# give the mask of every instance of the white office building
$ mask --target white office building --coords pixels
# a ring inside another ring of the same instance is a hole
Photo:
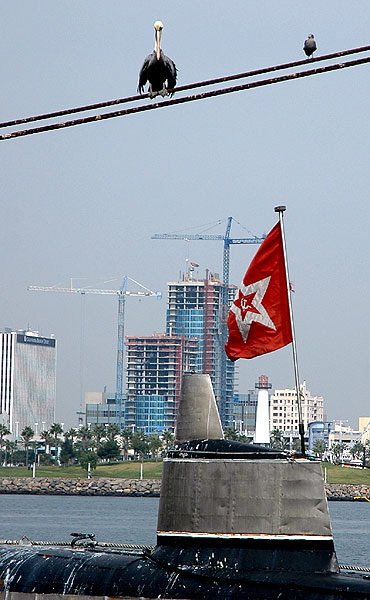
[[[31,427],[37,439],[42,431],[48,429],[55,421],[56,387],[56,340],[52,337],[42,337],[38,333],[24,330],[13,331],[5,328],[0,334],[0,422],[6,425],[10,430],[14,439],[18,439],[23,429],[27,426]]]
[[[277,390],[270,396],[270,430],[279,430],[285,433],[298,433],[299,427],[297,396],[295,389],[287,389]],[[310,393],[304,381],[300,386],[301,395],[302,417],[305,432],[308,432],[308,424],[311,422],[324,420],[324,415],[323,404],[324,400],[322,396],[315,396]]]

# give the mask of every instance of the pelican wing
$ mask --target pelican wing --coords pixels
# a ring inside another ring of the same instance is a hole
[[[148,80],[150,71],[150,66],[152,62],[154,53],[150,53],[145,59],[140,70],[139,75],[139,80],[137,90],[141,95],[144,91],[144,87]]]
[[[176,86],[177,78],[177,69],[175,63],[169,57],[165,56],[163,57],[166,68],[168,88],[171,89],[175,87]]]

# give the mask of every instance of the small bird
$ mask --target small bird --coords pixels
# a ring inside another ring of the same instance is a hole
[[[145,85],[149,80],[149,85],[148,92],[151,99],[159,95],[164,97],[169,94],[168,89],[172,89],[176,86],[177,76],[177,69],[174,62],[162,52],[160,44],[163,27],[163,23],[159,21],[154,22],[155,36],[155,50],[145,58],[139,74],[139,81],[137,91],[143,95]],[[170,93],[172,97],[173,92]]]
[[[307,39],[305,40],[303,49],[308,58],[312,58],[313,53],[316,51],[317,47],[315,39],[313,34],[309,34]]]

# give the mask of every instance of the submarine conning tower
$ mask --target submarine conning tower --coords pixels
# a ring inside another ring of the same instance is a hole
[[[320,463],[297,454],[224,439],[217,407],[209,375],[186,373],[183,378],[174,447],[164,461],[157,531],[157,551],[171,552],[172,564],[177,553],[179,564],[194,564],[207,569],[224,565],[224,574],[233,573],[232,577],[247,571],[294,571],[308,573],[337,573],[339,569],[335,552],[326,496]]]

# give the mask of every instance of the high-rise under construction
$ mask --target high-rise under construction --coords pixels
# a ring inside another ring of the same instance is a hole
[[[166,320],[166,330],[168,335],[173,335],[199,339],[199,347],[196,366],[196,371],[200,373],[208,373],[211,378],[223,425],[224,427],[233,425],[234,374],[235,372],[234,363],[227,358],[224,350],[226,321],[229,306],[235,295],[235,286],[228,285],[226,289],[218,274],[207,271],[204,279],[197,280],[192,277],[193,271],[184,274],[182,281],[168,283],[168,304]]]
[[[127,336],[125,343],[126,354],[125,389],[122,407],[113,395],[108,403],[101,406],[86,405],[86,417],[88,423],[107,422],[113,418],[120,426],[139,429],[147,433],[155,433],[174,428],[179,398],[181,377],[184,372],[206,373],[210,375],[224,428],[233,424],[234,384],[235,365],[227,357],[224,350],[226,323],[228,308],[235,295],[235,286],[225,286],[217,273],[206,272],[204,279],[193,279],[193,269],[183,275],[182,280],[168,283],[168,303],[166,315],[166,333],[160,333],[150,336]]]

